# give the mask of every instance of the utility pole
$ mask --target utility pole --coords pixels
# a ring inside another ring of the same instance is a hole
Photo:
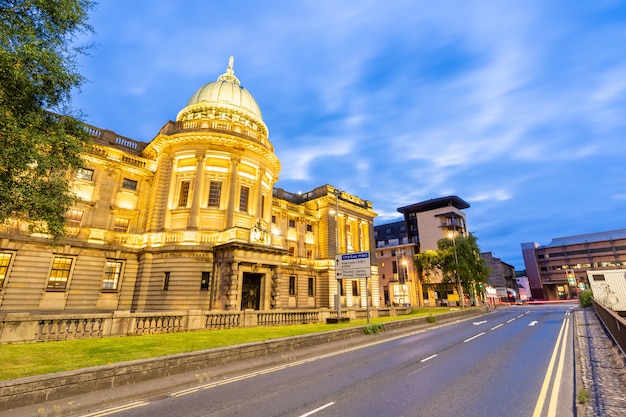
[[[335,198],[335,232],[336,236],[335,249],[335,258],[339,251],[339,220],[338,199],[342,192],[341,190],[335,188],[334,192]],[[335,265],[335,276],[337,283],[336,305],[337,313],[337,319],[339,323],[341,320],[341,292],[342,284],[341,279],[337,279],[337,265]]]

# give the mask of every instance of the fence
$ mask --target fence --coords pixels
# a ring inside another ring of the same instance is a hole
[[[327,318],[333,318],[337,316],[336,310],[322,310],[260,311],[210,312],[194,310],[179,312],[159,312],[145,313],[117,312],[85,314],[51,314],[7,313],[0,315],[0,344],[12,343],[39,342],[109,337],[205,330],[226,329],[230,328],[318,323],[325,323]],[[370,318],[402,315],[410,313],[410,308],[371,309]],[[343,316],[352,320],[366,319],[366,309],[351,309],[342,311]]]

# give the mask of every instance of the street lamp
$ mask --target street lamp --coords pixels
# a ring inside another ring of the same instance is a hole
[[[452,240],[453,244],[455,261],[455,278],[457,286],[457,291],[459,295],[460,305],[462,309],[464,306],[464,296],[462,287],[460,277],[458,273],[458,258],[456,246],[456,230],[448,235]]]
[[[342,191],[336,188],[334,189],[335,201],[335,233],[336,237],[335,248],[335,260],[337,255],[339,252],[339,218],[338,201],[339,197],[342,193]],[[338,321],[341,321],[341,290],[342,286],[341,279],[337,279],[337,265],[335,265],[335,276],[337,283],[337,292],[336,299],[337,317]]]
[[[403,257],[401,262],[402,268],[402,279],[401,283],[402,287],[403,304],[408,304],[410,301],[406,298],[408,298],[407,289],[408,274],[407,267],[407,260]],[[404,255],[404,253],[401,254]]]

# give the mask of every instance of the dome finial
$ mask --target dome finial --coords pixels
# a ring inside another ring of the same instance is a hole
[[[234,83],[240,86],[240,82],[234,74],[233,66],[234,62],[234,57],[230,55],[229,62],[229,63],[225,73],[218,77],[218,81],[226,81]]]

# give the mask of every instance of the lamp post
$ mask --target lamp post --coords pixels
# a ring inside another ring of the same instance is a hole
[[[458,258],[456,246],[456,225],[454,225],[454,232],[450,232],[450,238],[452,239],[453,243],[455,262],[455,278],[457,286],[457,291],[459,295],[459,299],[460,307],[463,308],[464,306],[464,296],[460,278],[458,272]]]
[[[339,222],[338,199],[342,192],[341,190],[335,188],[334,192],[335,198],[335,232],[336,236],[335,249],[335,258],[339,251]],[[341,280],[337,278],[337,265],[335,265],[335,276],[337,284],[336,304],[337,312],[337,320],[341,322],[341,289],[342,285]]]
[[[403,304],[410,304],[410,300],[406,299],[408,298],[407,288],[408,284],[407,262],[404,258],[404,256],[401,263],[402,267],[402,274],[403,278],[401,282],[402,288]]]

